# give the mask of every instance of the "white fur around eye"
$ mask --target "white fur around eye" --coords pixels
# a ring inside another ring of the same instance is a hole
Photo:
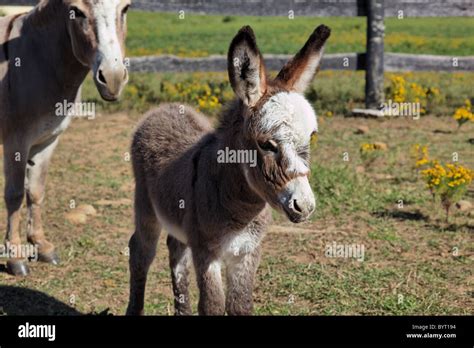
[[[306,162],[298,155],[297,148],[301,146],[309,145],[312,133],[317,130],[317,120],[315,112],[307,100],[300,94],[293,92],[282,92],[271,97],[261,110],[260,131],[271,134],[272,138],[276,139],[281,146],[284,155],[288,162],[288,166],[287,170],[289,174],[299,174],[306,175],[309,171]]]
[[[288,162],[287,173],[291,175],[295,174],[300,175],[306,175],[310,170],[304,160],[300,158],[296,150],[293,146],[288,145],[284,147],[284,155],[286,158]]]

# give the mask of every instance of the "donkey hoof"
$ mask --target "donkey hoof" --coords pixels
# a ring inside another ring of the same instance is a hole
[[[26,260],[8,260],[7,263],[7,273],[8,273],[15,276],[27,276],[29,273],[29,268]]]
[[[45,253],[39,253],[38,257],[38,261],[53,264],[53,265],[57,265],[61,262],[60,261],[59,257],[55,251],[51,251],[53,252]]]

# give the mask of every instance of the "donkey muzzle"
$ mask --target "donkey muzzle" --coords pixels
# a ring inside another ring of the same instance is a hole
[[[315,198],[307,177],[299,177],[292,180],[288,183],[285,189],[280,195],[280,204],[290,221],[294,223],[298,223],[307,220],[314,211],[316,206]]]
[[[96,71],[94,73],[94,80],[98,90],[104,100],[109,101],[114,101],[118,99],[124,87],[128,81],[128,71],[122,63],[118,64],[108,64],[105,62],[100,64]]]

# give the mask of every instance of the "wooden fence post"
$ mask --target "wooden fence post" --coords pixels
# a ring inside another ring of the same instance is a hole
[[[367,0],[367,38],[366,61],[366,83],[365,87],[366,99],[366,109],[379,109],[384,99],[383,89],[384,75],[384,0]]]

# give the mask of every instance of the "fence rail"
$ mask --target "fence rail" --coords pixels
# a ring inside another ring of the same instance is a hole
[[[134,10],[139,10],[161,12],[175,12],[182,11],[195,13],[212,14],[271,16],[288,16],[288,12],[291,11],[298,16],[367,16],[367,0],[132,0]],[[396,17],[402,15],[406,17],[443,17],[450,16],[455,17],[474,16],[474,1],[470,0],[400,0],[390,1],[386,0],[384,4],[384,17]],[[36,5],[39,0],[0,0],[0,5]]]
[[[154,56],[134,57],[130,59],[130,71],[135,72],[191,72],[196,71],[211,72],[226,71],[227,67],[227,61],[225,56],[216,55],[200,58],[186,58],[170,55]],[[425,55],[402,54],[396,53],[384,53],[384,71],[449,71],[453,72],[470,71],[474,71],[474,56],[470,57],[453,57],[447,56]],[[340,54],[328,54],[323,57],[321,70],[365,70],[366,60],[366,54],[362,53],[342,53]],[[278,71],[293,56],[287,55],[265,55],[265,61],[267,69],[273,71]]]
[[[174,12],[182,11],[198,13],[213,14],[270,16],[287,16],[290,10],[296,15],[313,16],[367,16],[367,0],[206,0],[133,0],[134,8],[149,11]],[[405,17],[413,17],[417,16],[424,17],[455,16],[474,16],[474,2],[469,0],[437,0],[433,1],[425,0],[405,0],[401,1],[386,1],[384,5],[384,17],[397,17],[402,13]]]

